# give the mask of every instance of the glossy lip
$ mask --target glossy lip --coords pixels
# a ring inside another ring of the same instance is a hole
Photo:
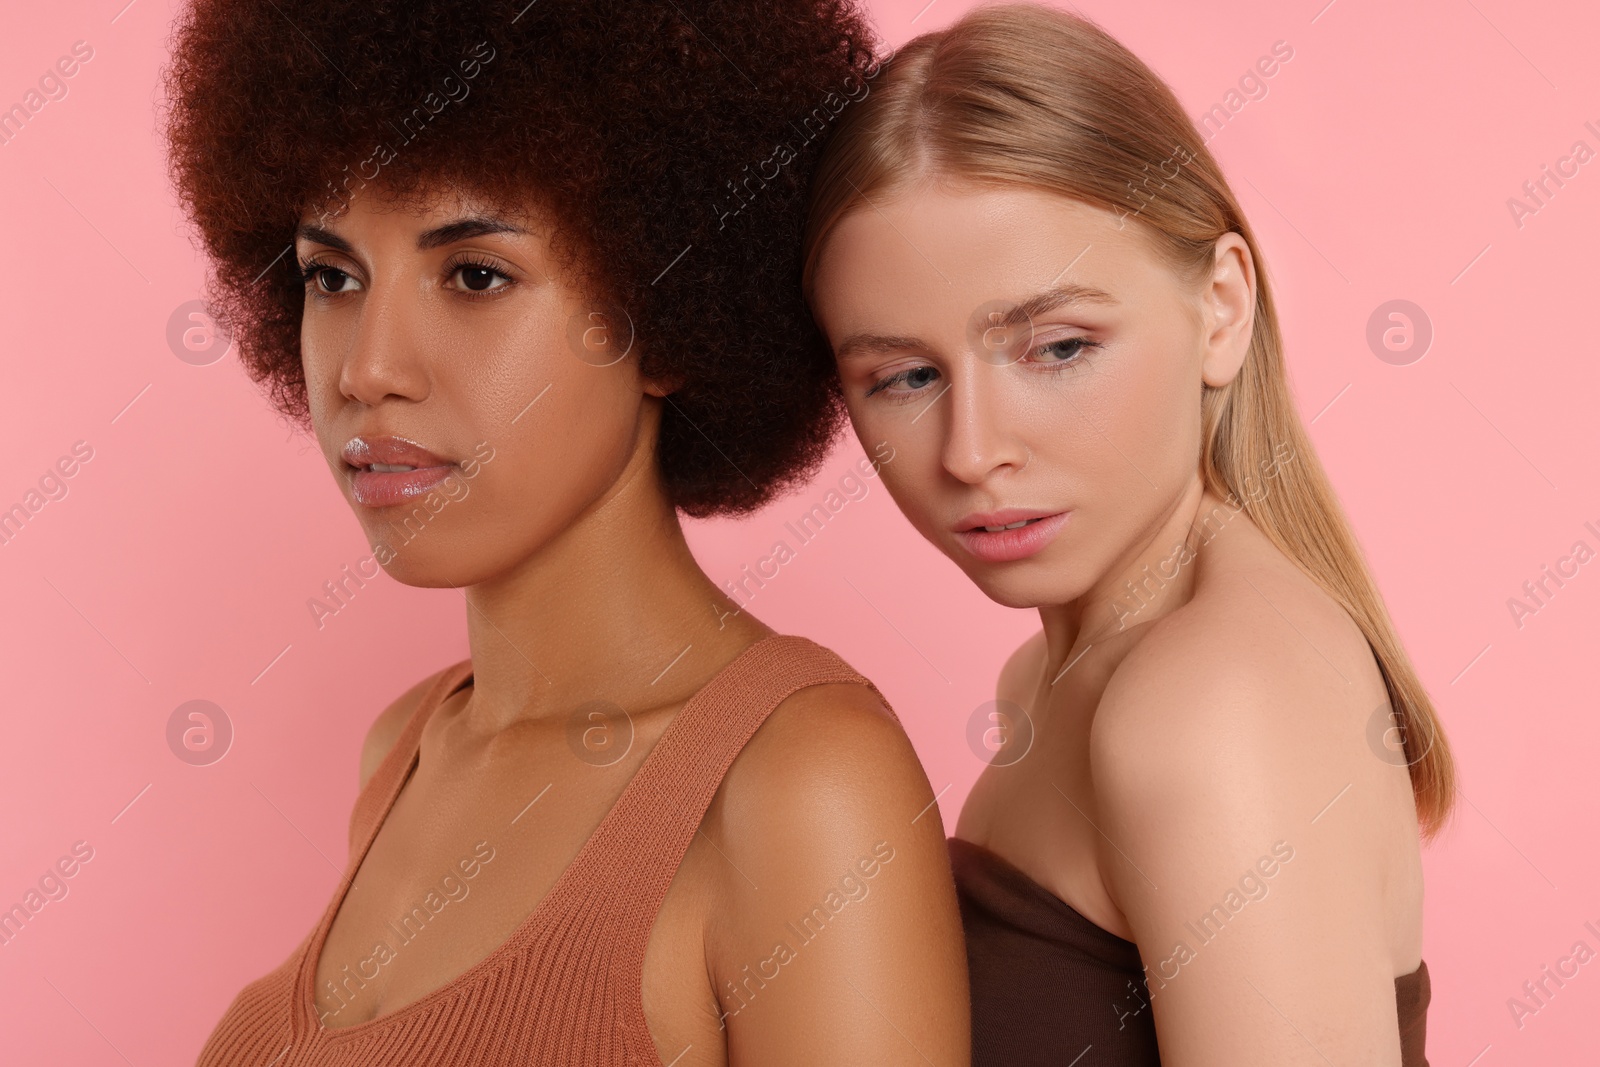
[[[340,453],[346,465],[345,473],[353,496],[360,505],[376,508],[388,507],[404,503],[431,490],[457,470],[457,464],[433,453],[415,441],[393,435],[353,436]],[[417,468],[406,472],[375,472],[369,469],[373,463],[388,465],[404,465]]]
[[[1011,508],[993,512],[970,514],[959,521],[954,528],[955,537],[973,556],[986,562],[1009,562],[1026,558],[1039,552],[1051,542],[1070,518],[1071,511],[1053,512],[1030,509]],[[1004,525],[1030,519],[1040,520],[1016,529],[988,532],[979,527]]]

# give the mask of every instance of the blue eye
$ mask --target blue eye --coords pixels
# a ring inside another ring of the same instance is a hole
[[[1088,340],[1084,337],[1070,337],[1049,342],[1035,347],[1028,354],[1030,358],[1016,360],[1053,372],[1076,368],[1085,364],[1087,350],[1101,348],[1103,343]],[[868,398],[881,391],[895,402],[907,400],[940,378],[940,374],[935,367],[924,365],[907,369],[874,382],[863,395]],[[902,389],[889,388],[901,384],[907,387]],[[1039,358],[1042,354],[1053,358]]]
[[[937,379],[938,373],[936,369],[930,366],[921,366],[909,369],[881,379],[873,384],[864,395],[868,397],[892,385],[903,382],[912,386],[908,390],[896,392],[911,393],[921,390],[926,385]]]
[[[1054,341],[1040,346],[1033,350],[1036,354],[1053,352],[1061,354],[1061,358],[1056,360],[1042,361],[1047,365],[1075,364],[1082,361],[1084,350],[1099,347],[1098,343],[1089,341],[1081,336]]]

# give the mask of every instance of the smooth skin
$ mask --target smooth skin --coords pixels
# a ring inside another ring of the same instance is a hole
[[[642,379],[631,356],[613,362],[605,330],[580,331],[582,353],[570,344],[569,325],[587,304],[554,256],[537,209],[486,227],[440,228],[489,215],[482,204],[441,190],[418,212],[365,194],[338,218],[303,218],[295,255],[321,266],[309,280],[301,336],[316,438],[371,542],[400,546],[385,570],[406,585],[459,588],[465,600],[474,682],[435,710],[421,735],[419,763],[363,861],[315,968],[324,1026],[336,1029],[376,1019],[433,991],[494,950],[531,913],[600,822],[682,704],[750,643],[773,632],[747,613],[730,615],[725,597],[696,564],[658,478],[654,450],[666,385]],[[682,1067],[846,1062],[968,1064],[967,986],[959,918],[938,815],[930,785],[904,732],[867,687],[831,683],[802,689],[775,709],[732,764],[678,870],[651,933],[643,970],[643,1006],[660,1061]],[[458,462],[492,446],[468,486],[409,540],[399,526],[411,507],[366,508],[351,496],[339,450],[352,435],[399,434]],[[348,1005],[323,995],[324,981],[369,954],[387,922],[407,910],[482,839],[496,850],[462,902],[440,912],[437,933],[406,945]],[[724,991],[773,957],[775,945],[881,841],[893,851],[866,888],[741,1005]],[[567,739],[574,709],[599,698],[628,710],[635,736],[624,757],[605,767],[575,757]],[[360,755],[363,786],[390,750],[423,693],[415,685],[374,721]]]
[[[815,278],[812,306],[837,355],[853,427],[863,441],[890,441],[897,455],[881,476],[910,523],[999,604],[1038,609],[1043,629],[1011,655],[997,682],[997,698],[1022,706],[1036,731],[1029,751],[1013,763],[1003,746],[977,779],[955,833],[999,853],[1101,928],[1139,944],[1163,1061],[1169,1067],[1400,1064],[1394,980],[1420,965],[1422,888],[1417,821],[1406,767],[1377,757],[1365,741],[1370,715],[1387,701],[1377,664],[1355,622],[1250,521],[1204,490],[1200,470],[1201,384],[1224,385],[1238,373],[1250,344],[1256,280],[1247,245],[1234,233],[1217,240],[1210,271],[1187,286],[1158,257],[1137,223],[1046,190],[927,179],[848,213],[825,242]],[[1055,540],[1031,558],[997,563],[975,558],[954,534],[963,516],[1005,508],[1071,513]],[[1014,351],[985,340],[973,322],[1048,292]],[[1206,942],[1190,929],[1243,883],[1253,896]],[[1168,582],[1149,582],[1141,602],[1124,583],[1172,574],[1174,550],[1194,529],[1210,536]],[[1106,1012],[1108,1005],[1062,1004],[1061,1011]]]

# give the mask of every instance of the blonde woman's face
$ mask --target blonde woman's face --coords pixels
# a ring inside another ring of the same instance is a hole
[[[1202,384],[1223,385],[1236,371],[1249,343],[1250,284],[1242,239],[1231,233],[1218,243],[1218,278],[1205,287],[1185,286],[1156,255],[1134,223],[1060,195],[1024,187],[925,187],[851,211],[826,239],[814,277],[813,310],[835,353],[854,430],[863,441],[889,441],[896,457],[880,471],[886,486],[911,523],[996,601],[1018,608],[1070,601],[1087,593],[1157,530],[1199,476]]]

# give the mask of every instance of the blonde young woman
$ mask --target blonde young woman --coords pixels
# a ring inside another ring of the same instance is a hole
[[[894,445],[883,481],[912,524],[998,603],[1038,609],[1043,627],[1005,662],[986,722],[999,743],[962,810],[951,847],[968,943],[975,1065],[1421,1065],[1429,976],[1422,958],[1420,835],[1437,832],[1452,806],[1452,765],[1431,704],[1407,658],[1289,396],[1275,306],[1254,236],[1218,167],[1171,91],[1149,68],[1090,22],[1040,6],[984,8],[901,49],[877,76],[872,96],[844,117],[813,182],[804,274],[806,295],[835,355],[852,423],[862,440]]]

